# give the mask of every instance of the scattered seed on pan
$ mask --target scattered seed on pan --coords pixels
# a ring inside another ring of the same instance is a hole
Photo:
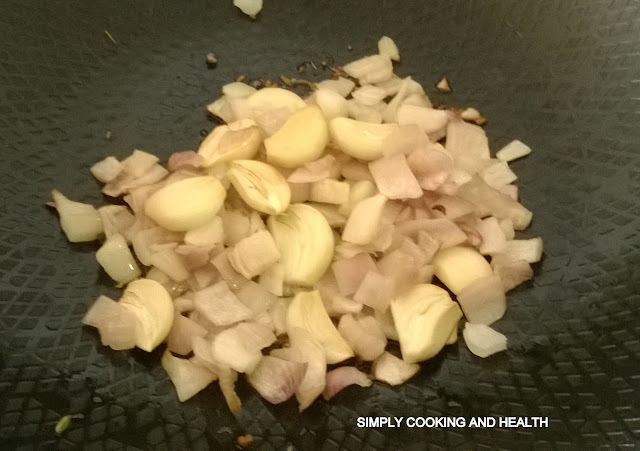
[[[211,69],[215,68],[217,65],[218,60],[217,59],[216,55],[213,53],[207,53],[206,56],[206,63],[208,68]]]
[[[61,418],[57,424],[56,423],[55,430],[56,434],[61,434],[68,428],[70,424],[72,419],[71,415],[66,415]]]
[[[108,30],[104,30],[104,33],[107,37],[114,45],[118,45],[118,43],[114,37],[111,34]]]
[[[112,136],[112,132],[110,130],[106,130],[108,131],[105,134],[105,139],[110,140]]]

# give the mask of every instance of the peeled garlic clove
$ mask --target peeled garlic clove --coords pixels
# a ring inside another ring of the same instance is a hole
[[[379,230],[379,226],[386,202],[387,198],[381,194],[376,194],[357,203],[350,214],[343,231],[342,240],[348,242],[355,244],[368,244],[375,238]]]
[[[299,292],[292,300],[287,311],[286,325],[288,334],[296,328],[300,328],[306,330],[321,345],[324,350],[327,364],[332,364],[340,362],[354,356],[354,353],[333,324],[326,311],[318,290],[307,292]]]
[[[423,361],[433,357],[442,349],[450,337],[453,329],[457,327],[458,320],[463,316],[458,304],[452,301],[446,290],[431,284],[419,284],[392,300],[390,307],[393,318],[398,334],[403,360],[409,363],[413,363]]]
[[[453,246],[441,250],[436,253],[432,262],[434,266],[434,275],[451,290],[454,294],[458,294],[474,281],[493,274],[491,266],[487,261],[475,248],[464,246]]]
[[[81,242],[92,241],[98,238],[99,235],[103,233],[103,224],[99,213],[93,206],[73,201],[70,200],[57,190],[52,190],[52,196],[57,210],[60,217],[60,226],[70,242]]]
[[[174,317],[174,309],[172,299],[166,289],[158,282],[148,279],[138,279],[129,283],[118,303],[132,311],[136,318],[136,346],[145,351],[150,352],[166,339],[171,329]]]
[[[284,269],[284,283],[305,286],[311,286],[318,281],[326,271],[333,257],[334,245],[333,231],[324,216],[313,207],[303,204],[293,204],[283,214],[269,217],[267,224],[268,229],[272,236],[281,255],[280,262]]]
[[[317,105],[312,105],[292,114],[280,129],[273,135],[264,141],[268,162],[287,168],[294,168],[311,161],[318,159],[322,154],[328,142],[329,136],[327,125],[322,112]]]
[[[129,248],[125,238],[121,234],[117,233],[110,236],[96,253],[96,258],[98,262],[109,276],[119,284],[125,284],[139,277],[141,272]]]
[[[181,180],[166,186],[152,194],[145,203],[144,208],[145,214],[159,225],[171,231],[186,231],[195,229],[208,223],[214,218],[222,206],[226,195],[226,191],[218,179],[212,176],[199,176]]]
[[[382,148],[386,138],[398,128],[398,124],[375,124],[342,117],[332,119],[329,123],[329,130],[332,141],[345,153],[356,158],[369,161],[383,157]]]
[[[259,129],[254,121],[246,119],[241,120],[225,125],[217,126],[203,141],[198,150],[198,154],[204,158],[203,167],[210,167],[216,164],[227,162],[238,159],[249,159],[254,157],[258,151],[262,141],[262,137]]]
[[[289,205],[291,197],[291,191],[288,183],[282,174],[270,165],[254,160],[237,160],[232,162],[227,173],[229,179],[244,201],[253,208],[261,212],[269,214],[277,214],[281,213],[287,209]]]

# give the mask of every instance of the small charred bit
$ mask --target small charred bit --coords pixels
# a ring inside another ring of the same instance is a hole
[[[238,436],[236,440],[239,446],[245,449],[249,447],[253,444],[253,436],[250,434],[246,434],[244,435]]]
[[[265,80],[263,83],[263,87],[280,87],[279,83],[275,82],[271,80]]]
[[[329,69],[332,73],[332,78],[336,79],[340,77],[352,79],[351,78],[343,69],[342,66],[328,66]]]
[[[204,138],[205,137],[210,133],[205,129],[201,129],[200,132],[200,136]]]
[[[317,89],[316,84],[308,80],[295,78],[291,77],[288,77],[284,75],[280,75],[280,79],[286,86],[290,87],[298,85],[302,85],[306,86],[310,89],[312,90],[316,90]]]
[[[309,62],[303,62],[297,66],[297,69],[298,73],[303,73],[305,70],[308,63]]]
[[[247,76],[244,74],[242,74],[238,76],[235,81],[238,82],[244,82],[246,80]]]
[[[451,92],[452,90],[449,82],[447,78],[446,77],[442,77],[442,78],[436,85],[436,89],[437,89],[442,92]]]
[[[214,69],[217,65],[218,60],[215,54],[210,52],[206,54],[206,63],[208,68],[210,69]]]

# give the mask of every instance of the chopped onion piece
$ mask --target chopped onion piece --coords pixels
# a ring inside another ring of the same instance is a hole
[[[329,177],[332,172],[333,168],[337,165],[337,161],[335,157],[329,154],[328,154],[323,157],[314,161],[306,163],[301,167],[294,170],[287,179],[287,181],[296,184],[311,183],[320,181]]]
[[[119,234],[112,234],[104,243],[96,253],[96,259],[110,277],[119,284],[125,284],[139,277],[141,272],[132,254],[124,237]]]
[[[498,276],[492,275],[475,280],[456,295],[461,308],[466,317],[468,322],[476,324],[482,324],[489,325],[503,317],[507,307],[505,293],[501,280]]]
[[[221,275],[222,279],[234,290],[239,288],[249,281],[234,269],[229,261],[228,256],[231,250],[226,249],[211,260],[211,263],[214,265]]]
[[[496,153],[496,158],[501,161],[508,162],[512,161],[519,158],[523,157],[531,153],[531,148],[526,145],[518,140],[514,140],[505,146]]]
[[[353,297],[354,301],[368,306],[380,312],[387,310],[389,303],[394,281],[389,277],[382,275],[376,270],[368,270]]]
[[[478,324],[466,323],[463,332],[463,336],[470,351],[477,356],[484,358],[507,349],[507,338],[502,334],[483,324]]]
[[[264,356],[253,372],[249,373],[247,378],[249,382],[263,398],[273,404],[278,404],[283,402],[290,398],[297,390],[304,376],[307,364],[303,363],[285,360],[271,356]]]
[[[479,222],[477,226],[477,230],[482,237],[482,241],[478,249],[482,255],[491,255],[505,251],[507,240],[498,220],[492,216]]]
[[[378,42],[378,46],[379,54],[387,57],[393,61],[400,61],[400,57],[398,48],[395,43],[391,38],[387,36],[383,36]]]
[[[515,259],[521,259],[526,261],[529,263],[534,263],[540,261],[542,257],[543,245],[542,239],[538,237],[526,240],[511,240],[506,243],[504,253]]]
[[[355,99],[349,99],[347,102],[347,109],[349,118],[366,123],[377,124],[381,124],[383,119],[381,112],[374,106],[368,106],[363,104]]]
[[[346,117],[348,114],[348,102],[340,93],[328,88],[319,88],[313,95],[314,102],[319,106],[326,120],[328,121],[336,117]]]
[[[233,0],[233,4],[241,10],[244,14],[248,15],[251,19],[255,19],[258,13],[262,10],[263,4],[263,0]]]
[[[312,183],[310,187],[309,199],[312,201],[333,204],[341,204],[347,202],[349,198],[350,187],[349,183],[328,179],[323,180]]]
[[[193,348],[193,337],[204,337],[207,333],[206,329],[190,319],[176,312],[171,330],[167,338],[167,349],[171,352],[185,356],[192,352]]]
[[[190,274],[179,255],[175,251],[170,248],[165,248],[158,252],[153,253],[149,261],[151,264],[169,276],[174,282],[183,282],[187,280]]]
[[[307,331],[299,328],[295,328],[290,331],[289,336],[291,344],[290,348],[277,349],[271,352],[273,356],[288,360],[302,363],[306,365],[306,370],[302,379],[296,390],[295,394],[299,404],[299,411],[301,412],[311,405],[316,398],[323,392],[326,384],[326,361],[322,347]]]
[[[191,398],[207,386],[216,379],[216,375],[208,370],[195,364],[190,360],[174,357],[168,350],[164,352],[161,361],[163,367],[167,372],[176,389],[178,399],[183,402]]]
[[[221,119],[226,123],[230,123],[236,120],[235,115],[229,103],[226,98],[223,96],[208,105],[207,104],[207,109],[212,115],[217,117]]]
[[[534,274],[530,265],[527,261],[520,259],[515,259],[507,254],[504,253],[500,254],[496,254],[492,256],[491,265],[496,275],[500,277],[505,292],[507,292],[524,282],[532,279]]]
[[[317,84],[318,91],[325,89],[330,90],[336,92],[345,98],[351,93],[355,86],[355,82],[344,77],[340,77],[334,81],[334,79],[324,80],[318,83]]]
[[[419,371],[420,367],[417,363],[408,363],[387,352],[383,352],[373,363],[372,368],[372,374],[375,380],[381,381],[393,386],[402,384],[414,376]]]
[[[372,385],[372,381],[368,378],[366,374],[351,366],[342,366],[326,373],[326,386],[322,393],[323,398],[328,401],[345,388],[351,385],[358,385],[362,387],[368,387]]]
[[[494,189],[499,189],[517,180],[516,174],[509,168],[508,163],[501,161],[496,161],[481,171],[480,175],[485,182]]]
[[[231,290],[226,282],[222,281],[212,286],[200,291],[194,293],[194,308],[214,324],[218,326],[230,325],[250,318],[253,314],[251,310],[241,302]]]
[[[478,176],[474,176],[472,180],[462,185],[457,191],[457,195],[464,199],[473,203],[476,205],[476,213],[482,217],[490,214],[500,219],[506,218],[511,219],[515,230],[523,230],[528,227],[532,219],[532,213],[516,201],[492,188]]]
[[[96,240],[104,230],[101,218],[97,210],[91,205],[72,201],[67,198],[57,190],[52,190],[52,196],[57,210],[60,217],[60,226],[70,242],[83,242]]]
[[[409,124],[408,125],[404,125],[393,131],[385,140],[382,145],[382,152],[384,156],[389,156],[397,153],[408,154],[412,153],[415,149],[427,148],[432,145],[426,135],[420,129],[416,124]]]
[[[429,135],[437,133],[446,128],[449,120],[449,113],[446,111],[406,104],[403,104],[398,107],[396,114],[397,123],[401,125],[416,125],[425,133]]]
[[[277,302],[278,297],[268,291],[260,285],[252,281],[248,281],[245,285],[235,292],[237,299],[250,309],[253,313],[255,315],[259,314],[268,310]]]
[[[383,100],[386,96],[386,92],[384,89],[371,85],[365,85],[359,88],[358,88],[352,93],[352,97],[363,105],[367,106],[371,106],[377,104]]]
[[[380,83],[390,78],[393,74],[393,67],[391,61],[388,57],[381,55],[371,55],[344,65],[343,70],[351,77],[359,79],[360,84],[375,83]]]
[[[122,164],[113,156],[109,156],[99,162],[94,164],[90,169],[91,172],[97,180],[103,183],[108,183],[115,179],[121,172],[124,168]]]
[[[340,294],[344,296],[348,296],[356,292],[368,271],[376,271],[376,264],[369,254],[361,253],[351,258],[335,261],[331,266]]]
[[[368,181],[373,182],[373,178],[370,172],[367,164],[356,160],[345,163],[341,169],[341,175],[347,179],[353,181]]]
[[[242,240],[235,245],[233,249],[228,255],[229,261],[235,270],[242,274],[245,278],[250,279],[260,274],[266,270],[280,259],[280,253],[272,236],[267,230],[261,230]]]
[[[355,317],[349,313],[341,317],[338,326],[338,330],[353,350],[356,356],[365,361],[373,361],[384,352],[387,342],[386,338],[377,321],[373,316],[367,316]]]
[[[248,97],[258,91],[254,87],[242,82],[230,82],[232,83],[225,84],[222,88],[223,95],[229,98],[241,98]]]
[[[132,154],[124,160],[122,162],[123,169],[129,174],[136,178],[142,177],[146,173],[159,161],[158,157],[149,153],[139,150],[134,150]]]
[[[178,152],[172,154],[169,158],[167,165],[169,171],[174,172],[179,169],[184,167],[199,168],[204,164],[204,160],[202,156],[191,150],[186,151]]]
[[[446,149],[456,160],[462,169],[472,172],[482,169],[483,160],[488,160],[490,156],[488,141],[485,131],[479,126],[461,121],[449,121],[447,128],[447,132]]]
[[[395,154],[395,155],[384,157],[369,163],[369,167],[377,187],[381,194],[390,199],[396,199],[417,198],[422,196],[422,189],[412,172],[407,162],[406,157],[402,154]]]
[[[105,236],[108,238],[115,234],[120,234],[127,238],[127,241],[131,241],[132,235],[129,230],[134,224],[136,219],[126,206],[120,205],[109,205],[101,207],[97,210],[102,221]]]
[[[217,334],[213,339],[211,346],[211,354],[214,360],[239,372],[246,373],[251,373],[256,367],[263,357],[261,350],[276,341],[276,337],[268,327],[255,322],[248,323],[242,322]]]

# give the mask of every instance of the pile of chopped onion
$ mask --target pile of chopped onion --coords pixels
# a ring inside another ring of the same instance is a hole
[[[52,192],[62,228],[70,242],[90,241],[105,237],[96,259],[117,285],[127,287],[119,302],[100,296],[83,321],[99,330],[103,344],[119,350],[137,347],[149,351],[166,342],[162,363],[183,402],[217,380],[232,412],[242,408],[234,387],[240,372],[267,401],[276,404],[295,396],[302,412],[321,395],[326,401],[349,385],[369,386],[374,379],[394,386],[405,382],[419,371],[419,364],[457,341],[460,318],[467,318],[463,334],[469,350],[483,358],[507,348],[507,337],[488,327],[506,314],[506,292],[534,277],[531,265],[542,258],[542,239],[515,239],[515,232],[528,228],[533,214],[518,202],[517,178],[507,163],[531,152],[527,146],[516,140],[491,157],[486,132],[474,122],[480,116],[476,109],[435,110],[420,83],[394,75],[392,62],[401,59],[394,41],[383,36],[377,53],[342,66],[347,76],[321,81],[306,99],[284,89],[271,87],[259,90],[238,81],[224,86],[223,95],[207,108],[227,123],[214,128],[197,149],[173,153],[165,169],[154,155],[137,149],[123,162],[109,156],[90,168],[108,196],[121,197],[127,205],[93,206],[71,201],[57,191]]]

